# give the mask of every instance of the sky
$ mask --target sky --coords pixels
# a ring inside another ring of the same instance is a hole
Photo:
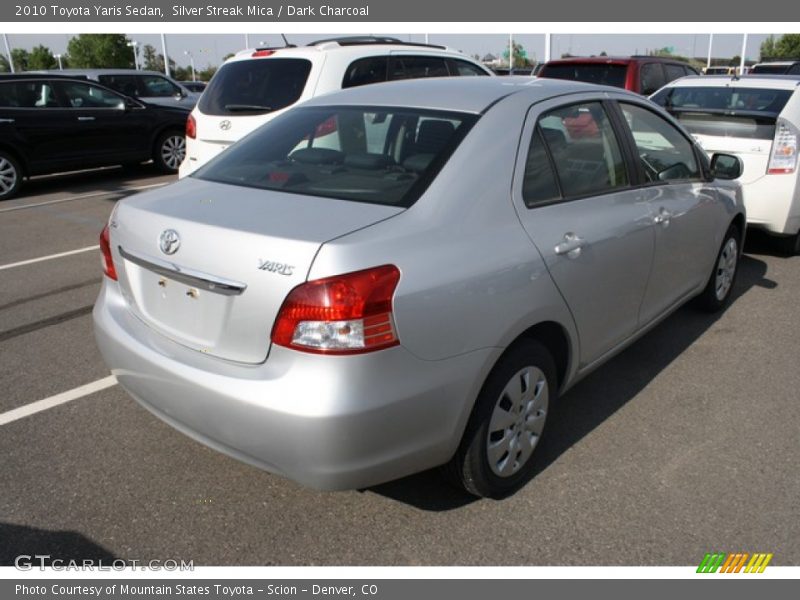
[[[709,36],[705,34],[677,34],[560,34],[551,36],[552,56],[559,57],[563,52],[578,55],[598,54],[603,51],[611,55],[645,54],[650,50],[670,47],[676,55],[707,57]],[[225,55],[245,48],[246,34],[251,47],[259,45],[283,45],[280,34],[262,33],[245,34],[166,34],[168,55],[180,66],[190,66],[190,52],[198,69],[220,64]],[[428,38],[430,43],[450,46],[470,55],[478,54],[482,57],[488,53],[499,55],[508,47],[508,36],[497,34],[443,34],[429,33]],[[47,46],[55,53],[65,53],[69,39],[75,34],[7,34],[10,46],[29,49],[39,44]],[[712,52],[715,58],[731,58],[741,53],[742,34],[714,34]],[[539,60],[544,58],[545,34],[515,34],[515,41],[523,45],[529,58]],[[160,36],[156,34],[131,34],[127,36],[142,46],[150,44],[162,53]],[[337,32],[328,35],[322,34],[306,35],[288,34],[289,42],[298,45],[303,45],[317,39],[347,35]],[[750,60],[757,60],[760,44],[768,35],[750,34],[745,57]],[[425,34],[381,33],[375,35],[389,35],[407,41],[424,42]]]

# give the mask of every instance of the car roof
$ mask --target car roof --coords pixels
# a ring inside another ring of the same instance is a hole
[[[166,77],[164,73],[155,71],[117,68],[88,68],[84,69],[76,68],[68,68],[70,69],[39,71],[43,73],[54,74],[63,73],[67,75],[72,74],[89,74],[104,75],[108,74],[117,75],[156,75]]]
[[[9,74],[11,73],[4,73],[0,74],[0,81],[11,81],[15,80],[19,81],[28,80],[57,79],[62,80],[80,81],[82,83],[87,83],[86,79],[73,77],[68,74],[61,74],[42,71],[36,72],[28,72]]]
[[[750,87],[793,90],[800,86],[800,75],[785,75],[756,74],[740,76],[720,75],[688,76],[668,83],[665,87]]]
[[[795,64],[800,63],[800,60],[786,60],[784,61],[769,61],[757,63],[752,67],[765,66],[792,66]]]
[[[573,93],[597,91],[613,92],[641,99],[639,95],[613,87],[566,80],[538,78],[527,76],[510,76],[501,78],[479,77],[435,78],[406,80],[362,86],[319,96],[304,103],[303,106],[353,105],[359,106],[413,107],[423,109],[462,112],[479,114],[507,96],[525,92],[533,102]]]
[[[628,64],[634,62],[643,62],[645,61],[675,63],[685,65],[691,67],[688,63],[672,58],[667,57],[634,55],[632,56],[598,56],[576,57],[567,57],[548,61],[545,65],[572,64],[576,63],[597,64]]]

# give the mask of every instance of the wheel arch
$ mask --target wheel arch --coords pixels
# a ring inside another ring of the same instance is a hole
[[[21,177],[26,177],[29,170],[28,162],[24,155],[17,150],[11,146],[0,141],[0,150],[9,154],[18,162],[22,171]]]

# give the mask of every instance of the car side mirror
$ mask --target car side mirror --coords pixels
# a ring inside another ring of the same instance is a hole
[[[738,178],[742,175],[743,169],[743,164],[740,158],[734,155],[721,153],[715,153],[712,157],[710,167],[712,177],[725,180],[733,180]]]

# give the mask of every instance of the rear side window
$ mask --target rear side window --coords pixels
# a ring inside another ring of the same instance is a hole
[[[291,193],[407,207],[422,194],[477,119],[476,115],[402,108],[326,107],[308,107],[288,111],[233,146],[192,175],[202,179],[229,184]]]
[[[557,173],[560,188],[565,197],[580,196],[605,192],[628,185],[629,180],[618,141],[602,104],[598,102],[592,102],[564,107],[548,112],[540,118],[538,125],[542,138],[547,146]]]
[[[181,89],[166,78],[157,76],[145,75],[140,76],[141,94],[145,97],[167,97],[179,95],[181,93]]]
[[[0,107],[13,108],[55,108],[61,106],[54,92],[51,82],[43,81],[20,81],[18,82],[4,82],[0,83]]]
[[[422,56],[394,56],[392,60],[391,80],[412,79],[434,77],[445,77],[449,76],[445,58]]]
[[[388,76],[388,56],[378,56],[359,59],[352,62],[346,70],[342,85],[342,88],[347,88],[382,82],[386,81]]]
[[[537,125],[532,137],[525,165],[522,194],[525,205],[530,208],[556,200],[560,198],[560,193],[555,173],[546,149],[541,128]]]
[[[229,62],[222,66],[209,83],[198,104],[199,110],[205,114],[220,116],[247,114],[262,114],[281,109],[294,104],[300,97],[306,85],[311,68],[311,62],[305,59],[283,58],[269,58]]]
[[[621,88],[625,88],[627,69],[627,65],[599,63],[565,63],[561,64],[547,64],[539,71],[539,76],[544,77],[585,82],[612,86]]]
[[[631,131],[646,179],[650,182],[663,182],[692,179],[701,176],[692,144],[670,123],[659,115],[641,107],[625,103],[620,103],[621,109]]]
[[[640,93],[644,95],[649,95],[655,92],[666,84],[664,72],[661,63],[648,63],[641,66],[640,75]]]
[[[101,75],[97,78],[99,82],[104,85],[131,97],[137,97],[141,94],[138,88],[137,76],[133,75]]]
[[[682,77],[686,76],[686,71],[683,66],[679,65],[669,64],[665,64],[664,67],[665,72],[666,82],[669,82]]]
[[[488,74],[482,69],[476,65],[464,60],[455,59],[450,61],[451,71],[451,75],[464,76],[487,76]]]
[[[106,108],[117,109],[121,109],[125,106],[124,101],[121,97],[111,92],[97,86],[86,83],[60,81],[54,83],[59,87],[66,105],[72,108],[87,109]]]
[[[800,74],[800,63],[794,65],[789,69],[788,74]]]

